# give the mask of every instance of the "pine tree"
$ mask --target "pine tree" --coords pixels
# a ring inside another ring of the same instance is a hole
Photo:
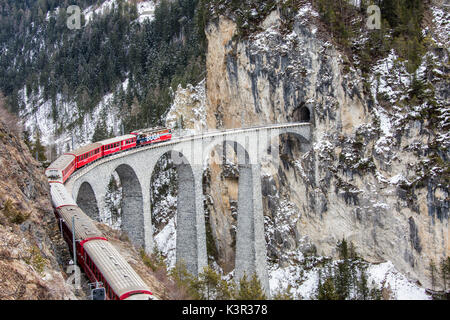
[[[238,300],[265,300],[266,298],[264,293],[260,282],[256,274],[253,275],[250,281],[247,280],[247,276],[245,272],[239,283],[239,287],[235,297],[237,301]]]
[[[325,281],[322,283],[321,275],[319,273],[319,278],[318,293],[316,298],[319,300],[338,300],[340,299],[338,294],[334,285],[334,282],[332,277],[326,277]]]
[[[43,164],[47,161],[46,154],[45,156],[46,151],[45,147],[42,145],[40,137],[40,133],[38,130],[35,135],[35,141],[32,145],[31,153],[34,158]]]
[[[436,282],[436,268],[435,264],[433,260],[431,260],[430,263],[431,276],[431,280],[432,290],[436,289],[435,288]]]
[[[93,142],[101,141],[110,137],[110,135],[107,128],[106,121],[104,117],[103,116],[101,120],[97,122],[92,139]]]

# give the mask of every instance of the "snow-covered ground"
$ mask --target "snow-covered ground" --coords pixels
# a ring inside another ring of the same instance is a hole
[[[42,143],[47,146],[55,145],[58,154],[65,152],[69,149],[72,149],[72,138],[74,143],[74,149],[92,141],[92,137],[98,122],[105,119],[108,130],[118,134],[120,133],[121,122],[120,111],[113,107],[113,101],[116,93],[110,93],[104,96],[98,105],[94,108],[92,112],[84,115],[82,123],[74,126],[70,132],[64,129],[70,125],[76,123],[81,114],[75,102],[63,99],[61,94],[58,94],[55,103],[58,115],[55,123],[53,117],[52,104],[51,100],[44,101],[41,88],[38,94],[33,94],[29,97],[27,96],[26,87],[17,93],[22,97],[23,108],[20,109],[19,115],[23,122],[25,129],[29,131],[34,139],[34,134],[39,130]],[[128,78],[120,85],[125,92],[127,88]],[[62,123],[65,127],[59,128]]]
[[[92,5],[86,8],[81,12],[85,18],[85,25],[89,24],[92,20],[95,15],[102,15],[107,14],[111,10],[117,6],[117,0],[106,0],[99,5]],[[146,0],[136,3],[139,17],[138,20],[141,24],[147,20],[151,22],[154,18],[154,13],[156,5],[154,0]],[[46,17],[46,21],[49,21],[51,17],[56,17],[61,9],[60,7],[54,9],[56,10],[47,12]],[[62,8],[65,10],[68,8]]]
[[[290,293],[294,299],[301,299],[306,300],[315,299],[319,281],[319,270],[323,274],[327,272],[327,267],[318,267],[306,268],[301,264],[304,258],[300,252],[298,256],[300,263],[281,268],[276,265],[270,266],[269,273],[271,293],[273,295],[279,292],[285,292],[290,285]],[[366,271],[368,287],[371,288],[384,289],[388,294],[390,300],[431,300],[431,296],[426,293],[424,288],[409,280],[395,268],[391,261],[378,264],[369,264]],[[318,260],[322,260],[326,257],[319,257]]]
[[[391,295],[391,299],[396,300],[431,300],[431,296],[427,295],[424,288],[422,288],[415,283],[407,279],[406,276],[399,272],[395,267],[392,262],[388,261],[383,263],[370,265],[367,271],[368,275],[368,282],[372,284],[372,280],[378,285],[387,289],[389,288],[392,293]]]
[[[155,244],[159,251],[165,258],[166,263],[169,269],[174,267],[176,263],[176,215],[174,215],[167,224],[154,238]]]
[[[139,22],[142,23],[147,20],[151,22],[154,18],[155,4],[155,2],[151,0],[149,1],[143,1],[138,3],[137,6],[139,17]]]

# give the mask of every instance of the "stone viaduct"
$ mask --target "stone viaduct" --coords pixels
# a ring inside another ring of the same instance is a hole
[[[153,232],[151,214],[151,178],[155,165],[164,154],[169,153],[177,169],[178,179],[176,257],[177,263],[183,261],[190,273],[198,275],[207,264],[206,241],[202,181],[203,172],[207,165],[212,150],[217,146],[228,146],[233,148],[237,155],[239,174],[235,274],[238,279],[245,274],[257,274],[265,290],[269,293],[269,284],[266,263],[266,246],[264,234],[264,220],[262,206],[261,181],[261,166],[267,161],[279,163],[278,146],[279,136],[283,134],[293,134],[305,145],[309,145],[310,137],[310,123],[289,123],[256,127],[207,132],[191,136],[173,137],[170,141],[131,150],[101,159],[74,173],[66,183],[66,187],[81,209],[92,218],[98,218],[99,208],[103,208],[108,184],[114,171],[118,173],[121,181],[123,194],[122,217],[122,230],[126,232],[134,245],[145,248],[148,253],[153,252]]]

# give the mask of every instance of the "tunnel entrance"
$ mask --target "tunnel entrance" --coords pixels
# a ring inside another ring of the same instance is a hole
[[[310,112],[309,108],[305,106],[300,106],[294,110],[293,117],[294,121],[299,122],[310,122],[311,119]]]

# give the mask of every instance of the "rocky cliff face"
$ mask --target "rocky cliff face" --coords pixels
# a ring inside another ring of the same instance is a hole
[[[308,3],[296,14],[291,31],[283,29],[277,11],[272,12],[261,24],[263,31],[239,40],[236,23],[222,15],[207,26],[208,46],[206,88],[206,120],[208,128],[234,128],[260,124],[310,120],[314,137],[307,148],[294,137],[282,137],[282,167],[263,167],[263,196],[269,258],[282,266],[294,251],[310,250],[313,245],[321,255],[336,256],[336,242],[343,238],[353,242],[362,257],[371,262],[391,261],[398,270],[427,287],[431,286],[430,262],[438,262],[450,254],[448,220],[448,91],[448,51],[437,43],[426,55],[416,74],[417,78],[430,85],[428,98],[417,104],[408,98],[414,88],[413,75],[408,73],[394,52],[374,64],[369,76],[363,77],[356,63],[352,63],[332,43],[318,20],[318,15]],[[211,178],[211,216],[227,217],[231,211],[233,190],[229,194],[230,181]],[[231,220],[216,218],[212,226],[217,248],[222,253],[233,249],[232,237],[222,235],[232,228]],[[211,168],[211,177],[220,177],[222,168]]]
[[[59,235],[52,210],[47,180],[39,163],[33,159],[27,147],[3,121],[4,119],[0,116],[0,299],[14,300],[21,299],[76,299],[72,286],[66,284],[66,277],[61,268],[63,255],[68,253],[65,243]]]

